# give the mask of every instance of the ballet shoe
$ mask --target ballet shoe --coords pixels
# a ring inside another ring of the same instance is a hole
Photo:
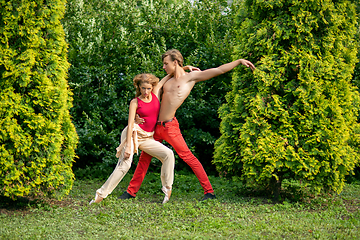
[[[90,205],[94,203],[98,203],[102,201],[104,199],[97,194],[95,194],[95,198],[90,201],[89,204]]]
[[[170,187],[170,189],[164,186],[162,187],[162,191],[163,191],[165,195],[164,199],[162,203],[164,204],[168,202],[170,198],[172,190]]]

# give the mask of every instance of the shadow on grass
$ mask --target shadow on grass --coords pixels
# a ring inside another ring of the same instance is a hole
[[[8,197],[2,196],[0,196],[0,214],[13,215],[22,214],[20,215],[25,215],[31,213],[31,210],[36,209],[44,210],[45,211],[49,211],[53,208],[55,207],[59,207],[68,206],[72,201],[68,199],[64,200],[60,200],[45,198],[18,197],[17,199],[12,199]]]

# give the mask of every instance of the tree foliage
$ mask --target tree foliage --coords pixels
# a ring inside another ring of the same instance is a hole
[[[80,158],[77,162],[77,167],[83,167],[101,161],[101,168],[112,169],[108,166],[115,163],[114,150],[118,143],[120,132],[127,123],[128,105],[135,93],[131,81],[136,74],[144,72],[150,72],[161,78],[166,75],[162,69],[161,54],[172,48],[176,48],[181,51],[185,59],[185,64],[190,64],[204,69],[218,66],[231,60],[232,44],[231,16],[228,12],[226,1],[204,1],[192,3],[188,1],[150,1],[146,0],[136,1],[127,0],[121,1],[99,1],[69,0],[67,6],[67,12],[63,22],[69,45],[69,60],[72,65],[69,71],[69,81],[74,93],[74,106],[72,112],[80,139],[80,143],[77,152]],[[217,116],[217,110],[223,101],[225,93],[230,90],[229,85],[231,79],[228,74],[203,83],[197,84],[188,98],[178,111],[177,116],[184,136],[189,146],[208,169],[211,164],[212,152],[214,141],[219,135],[219,125],[220,121]]]
[[[357,28],[357,32],[355,36],[355,39],[357,43],[358,49],[360,49],[360,20],[360,2],[356,1],[353,2],[356,4],[357,20],[357,22],[356,26]],[[353,76],[353,82],[359,89],[360,85],[360,62],[358,61],[356,65],[355,64],[355,68]],[[360,51],[358,51],[357,54],[357,59],[359,60],[360,58]]]
[[[0,88],[0,194],[12,197],[31,195],[56,195],[60,197],[69,192],[72,186],[74,176],[71,168],[75,154],[75,150],[78,139],[74,126],[71,121],[69,111],[72,100],[66,79],[68,67],[65,37],[60,20],[63,16],[65,8],[64,1],[56,0],[45,1],[41,0],[34,1],[0,0],[0,7],[0,73],[1,77]]]
[[[304,1],[290,0],[262,1],[246,0],[238,12],[238,43],[235,53],[235,58],[246,56],[256,63],[257,69],[253,75],[238,67],[233,77],[232,90],[226,97],[227,103],[222,106],[219,111],[221,118],[221,137],[217,140],[214,161],[220,171],[230,176],[237,175],[250,185],[270,187],[278,194],[282,181],[287,178],[301,179],[303,183],[315,191],[330,190],[340,193],[344,185],[345,176],[352,172],[358,162],[359,128],[357,121],[359,105],[359,96],[357,90],[352,84],[352,75],[356,61],[357,45],[354,36],[356,29],[356,14],[354,4],[347,0],[335,1],[327,0],[323,1],[315,0]]]

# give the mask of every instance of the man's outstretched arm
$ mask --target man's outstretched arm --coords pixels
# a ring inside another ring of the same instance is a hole
[[[220,66],[216,68],[213,68],[202,71],[192,72],[192,80],[196,81],[196,82],[208,80],[209,79],[225,73],[231,70],[237,66],[241,64],[247,67],[250,67],[253,71],[255,68],[255,67],[250,61],[243,59],[239,59],[234,61]]]

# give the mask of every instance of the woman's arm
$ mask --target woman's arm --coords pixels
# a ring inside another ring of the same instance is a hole
[[[126,141],[127,141],[124,156],[124,158],[127,159],[130,157],[131,153],[131,144],[132,144],[131,140],[133,131],[134,123],[135,116],[138,105],[137,99],[135,97],[130,103],[129,109],[128,124],[127,136]]]
[[[173,75],[168,75],[166,76],[162,79],[161,80],[153,89],[153,93],[158,97],[159,100],[160,90],[163,86],[172,76]],[[184,70],[189,70],[190,72],[195,71],[202,71],[199,68],[191,66],[192,65],[188,65],[183,67]]]
[[[195,71],[202,71],[198,68],[190,65],[187,65],[183,67],[183,70],[186,70],[184,71],[189,70],[190,72]]]
[[[159,100],[160,98],[159,99],[160,91],[160,90],[166,82],[167,81],[173,76],[170,75],[165,76],[162,80],[161,78],[161,81],[153,88],[152,92],[156,95]]]

